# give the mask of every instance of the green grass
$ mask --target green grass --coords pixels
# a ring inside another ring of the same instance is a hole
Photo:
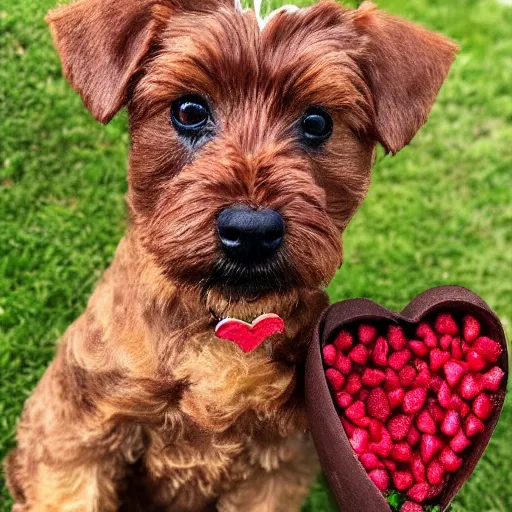
[[[110,260],[125,227],[124,192],[128,140],[125,114],[106,127],[96,124],[63,78],[43,17],[56,0],[3,0],[0,7],[0,460],[13,445],[13,433],[22,405],[52,357],[56,339],[82,310],[94,284]],[[380,156],[369,197],[345,234],[346,263],[329,289],[333,300],[359,296],[370,297],[392,308],[402,308],[415,294],[435,285],[453,283],[466,286],[483,296],[498,313],[509,333],[512,317],[512,31],[512,7],[501,6],[493,0],[381,0],[379,6],[447,34],[460,42],[463,48],[429,122],[410,147],[394,158]],[[473,478],[466,484],[455,503],[455,512],[510,512],[512,508],[512,408],[507,405],[495,435]],[[322,482],[316,484],[306,509],[314,512],[330,510]],[[0,476],[0,512],[11,510],[8,495]]]

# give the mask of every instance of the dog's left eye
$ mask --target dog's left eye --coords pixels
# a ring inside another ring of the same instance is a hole
[[[301,122],[301,126],[304,136],[306,142],[313,146],[318,146],[332,135],[333,127],[333,120],[329,113],[318,107],[311,107],[306,112],[302,118]]]
[[[173,125],[178,132],[186,136],[197,136],[207,124],[210,119],[210,112],[207,101],[203,97],[192,95],[188,95],[174,101],[171,107],[171,120]]]

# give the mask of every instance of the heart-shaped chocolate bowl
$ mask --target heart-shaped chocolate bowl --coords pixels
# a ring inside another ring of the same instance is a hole
[[[381,329],[393,325],[401,327],[404,333],[416,333],[417,326],[421,323],[432,322],[440,313],[451,314],[455,319],[469,315],[480,323],[480,336],[488,337],[500,344],[503,350],[495,363],[505,372],[498,389],[492,396],[492,411],[485,421],[485,430],[471,438],[473,443],[463,452],[463,464],[450,475],[442,492],[434,499],[424,504],[439,505],[441,511],[445,511],[464,483],[469,479],[488,444],[500,416],[505,397],[508,374],[508,359],[505,335],[498,317],[481,298],[465,288],[453,286],[445,286],[431,289],[419,295],[400,313],[392,311],[368,299],[351,299],[332,305],[325,311],[316,327],[306,364],[306,404],[310,430],[326,477],[339,509],[343,512],[389,512],[391,507],[368,475],[353,449],[340,419],[340,412],[335,405],[327,379],[323,351],[324,347],[332,343],[342,330],[349,330],[362,323]]]

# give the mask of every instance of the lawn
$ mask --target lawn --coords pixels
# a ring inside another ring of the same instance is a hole
[[[80,100],[62,78],[60,66],[42,17],[56,0],[2,0],[0,7],[0,460],[13,445],[14,429],[23,404],[53,355],[55,342],[69,323],[81,313],[93,286],[109,262],[125,227],[125,172],[128,142],[124,113],[106,127],[96,124],[82,106]],[[392,308],[402,308],[416,293],[438,284],[463,284],[481,295],[498,312],[510,335],[512,313],[512,6],[501,5],[494,0],[381,0],[380,7],[443,32],[460,42],[462,49],[428,124],[409,147],[394,158],[380,155],[368,199],[345,234],[346,262],[329,289],[332,301],[357,296],[370,297]],[[455,512],[512,512],[512,407],[507,405],[495,436],[477,470],[455,501]],[[316,484],[306,509],[311,512],[330,510],[322,483]],[[0,512],[10,511],[10,500],[0,475]]]

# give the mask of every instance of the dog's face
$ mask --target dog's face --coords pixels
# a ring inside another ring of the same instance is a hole
[[[406,145],[425,121],[457,48],[443,37],[377,11],[370,3],[351,11],[329,1],[304,9],[279,11],[263,26],[252,11],[243,11],[229,0],[194,2],[171,0],[83,0],[49,14],[49,19],[68,79],[82,96],[86,105],[100,121],[107,122],[125,103],[128,107],[132,140],[128,200],[135,234],[169,280],[199,289],[206,296],[252,299],[289,294],[300,289],[316,289],[327,284],[342,261],[341,234],[368,191],[375,146],[379,142],[393,154]]]
[[[129,105],[133,142],[130,171],[130,201],[137,230],[170,279],[221,288],[228,294],[259,294],[299,287],[312,289],[329,282],[341,262],[340,234],[367,191],[374,142],[366,136],[372,109],[367,88],[355,69],[350,68],[341,42],[343,31],[331,18],[340,14],[337,5],[308,10],[305,14],[285,13],[275,16],[261,32],[253,12],[238,13],[231,8],[203,14],[185,14],[169,19],[159,52],[145,67],[145,74],[136,85]]]

